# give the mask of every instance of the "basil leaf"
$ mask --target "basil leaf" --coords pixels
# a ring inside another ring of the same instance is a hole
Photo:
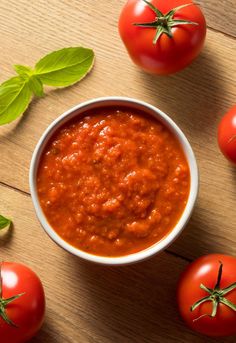
[[[34,75],[32,75],[29,80],[29,86],[32,91],[36,96],[40,97],[44,96],[43,86],[42,82],[38,76]]]
[[[30,76],[33,72],[33,70],[29,67],[21,65],[15,65],[13,66],[15,71],[21,76]]]
[[[0,230],[8,227],[11,225],[11,220],[6,218],[1,215],[0,216]]]
[[[31,99],[32,93],[31,89],[29,87],[28,81],[21,77],[17,76],[10,79],[0,85],[0,125],[4,124],[9,123],[17,118],[25,111],[29,104]]]
[[[33,94],[40,97],[44,96],[43,88],[43,84],[54,86],[64,87],[69,86],[81,80],[89,72],[93,65],[94,61],[94,54],[93,50],[81,47],[73,47],[69,48],[65,48],[54,52],[47,55],[37,63],[34,70],[27,66],[19,65],[14,65],[14,69],[19,75],[8,80],[0,85],[0,126],[9,123],[19,117],[27,108],[31,100]]]
[[[43,84],[54,86],[64,87],[69,86],[75,83],[83,78],[91,69],[93,65],[94,61],[94,54],[93,50],[81,47],[73,47],[69,48],[65,48],[54,52],[47,55],[38,62],[35,67],[35,74],[39,76]]]

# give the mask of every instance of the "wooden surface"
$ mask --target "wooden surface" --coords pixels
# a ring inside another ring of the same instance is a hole
[[[14,220],[14,228],[0,237],[1,259],[19,261],[28,264],[38,273],[44,283],[47,299],[47,312],[44,326],[32,343],[172,343],[194,343],[217,342],[189,331],[183,324],[178,314],[175,302],[176,283],[180,273],[189,261],[205,253],[219,252],[236,255],[236,170],[223,158],[218,149],[216,139],[216,128],[222,114],[235,103],[236,49],[236,5],[234,0],[198,0],[204,9],[209,28],[205,46],[201,55],[189,68],[173,76],[159,78],[148,75],[137,69],[130,61],[117,33],[117,20],[124,1],[18,0],[0,0],[0,82],[13,75],[12,64],[32,65],[46,53],[63,47],[81,45],[94,48],[96,55],[96,64],[90,75],[79,84],[64,90],[48,90],[46,98],[34,100],[22,119],[15,123],[0,128],[0,212]],[[201,177],[199,198],[193,216],[181,237],[165,252],[143,263],[121,268],[109,268],[86,263],[60,249],[45,234],[37,221],[29,194],[28,175],[29,164],[34,146],[49,123],[67,109],[87,99],[109,95],[125,95],[143,100],[157,106],[171,116],[187,135],[196,153]],[[235,337],[216,341],[235,343]]]

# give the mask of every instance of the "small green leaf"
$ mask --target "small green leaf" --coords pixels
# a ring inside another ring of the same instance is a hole
[[[152,10],[158,17],[163,17],[163,13],[156,7],[151,3],[149,1],[145,0],[143,0]]]
[[[30,67],[25,66],[21,65],[15,65],[13,66],[15,71],[21,76],[26,76],[24,75],[28,76],[32,75],[33,71]]]
[[[187,3],[189,4],[184,4],[174,8],[171,10],[166,14],[164,15],[167,17],[172,17],[175,13],[181,9],[182,9],[189,6],[194,5],[193,3]]]
[[[0,216],[0,230],[6,228],[8,228],[11,224],[11,220],[2,216],[1,214]]]
[[[8,80],[0,85],[0,125],[4,124],[9,123],[19,117],[27,108],[29,104],[31,99],[32,93],[31,89],[29,87],[28,81],[23,78],[19,76],[17,76]]]
[[[32,91],[36,96],[40,97],[44,96],[43,86],[42,82],[38,76],[36,75],[32,75],[29,80],[29,86]]]
[[[3,306],[0,306],[0,316],[7,324],[11,326],[16,327],[16,326],[13,322],[8,316]]]
[[[25,292],[23,293],[21,293],[6,299],[1,297],[3,296],[1,294],[0,303],[0,317],[9,325],[17,328],[18,327],[8,316],[6,312],[6,309],[8,305],[25,294]]]
[[[230,308],[234,311],[236,311],[236,305],[234,304],[229,300],[223,297],[222,299],[221,297],[220,303],[222,303]]]
[[[221,295],[222,296],[224,296],[236,288],[236,282],[233,283],[227,287],[223,289],[222,288]]]
[[[214,289],[211,289],[202,284],[200,284],[200,288],[206,291],[207,293],[212,294],[213,290]]]
[[[6,298],[2,299],[2,305],[5,306],[9,304],[15,300],[19,298],[24,295],[25,295],[25,292],[23,292],[21,293],[6,299],[4,299]]]
[[[197,301],[191,306],[190,310],[191,312],[193,311],[199,306],[203,303],[207,301],[212,301],[211,297],[209,296],[207,296]]]
[[[53,86],[64,87],[69,86],[77,82],[83,78],[91,69],[93,65],[94,61],[94,54],[93,50],[81,47],[73,47],[69,48],[65,48],[51,53],[47,55],[38,62],[35,67],[35,75],[38,75],[43,84]]]
[[[168,25],[171,27],[173,27],[181,25],[194,25],[198,26],[199,24],[195,22],[184,20],[177,20],[173,19],[173,20],[168,22]]]

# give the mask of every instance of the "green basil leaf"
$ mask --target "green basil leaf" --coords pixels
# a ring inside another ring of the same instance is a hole
[[[36,96],[40,97],[44,96],[43,86],[42,82],[38,76],[36,75],[32,75],[29,80],[29,86],[32,91]]]
[[[33,70],[29,67],[21,65],[15,65],[13,66],[15,71],[21,76],[30,76],[33,72]]]
[[[44,95],[43,88],[43,83],[52,86],[64,87],[69,86],[81,80],[89,72],[93,65],[94,61],[94,54],[93,50],[81,47],[73,47],[69,48],[65,48],[48,54],[37,63],[34,70],[27,66],[19,65],[15,65],[14,68],[19,75],[8,80],[0,85],[0,126],[9,123],[19,117],[27,108],[31,100],[33,94],[40,97]]]
[[[10,79],[0,85],[0,125],[4,124],[9,123],[17,118],[25,111],[29,104],[31,99],[32,93],[31,89],[29,87],[28,81],[21,77],[17,76]]]
[[[93,50],[81,47],[73,47],[69,48],[65,48],[51,53],[47,55],[38,62],[35,67],[35,74],[39,76],[43,84],[53,86],[64,87],[69,86],[75,83],[83,78],[91,69],[93,65],[94,61],[94,54]]]
[[[8,227],[11,225],[11,220],[6,218],[1,215],[0,216],[0,230]]]

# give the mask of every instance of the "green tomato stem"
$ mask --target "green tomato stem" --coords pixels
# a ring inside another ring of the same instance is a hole
[[[160,38],[162,34],[166,34],[169,38],[173,37],[171,30],[173,26],[174,27],[181,25],[198,25],[198,23],[186,20],[182,20],[174,19],[173,17],[177,11],[183,8],[194,4],[192,3],[186,4],[177,7],[168,12],[169,13],[164,14],[150,2],[146,0],[143,0],[146,4],[154,13],[156,17],[154,21],[141,23],[135,23],[132,25],[145,28],[152,28],[156,29],[156,32],[153,40],[153,44],[156,44],[157,42]]]
[[[223,270],[223,266],[222,262],[218,262],[220,263],[219,272],[218,270],[217,280],[214,289],[209,288],[202,284],[200,284],[200,288],[207,292],[209,295],[197,301],[191,306],[190,311],[193,311],[203,303],[211,301],[212,303],[212,313],[210,314],[204,314],[193,320],[194,322],[206,316],[213,318],[217,315],[218,306],[220,303],[223,304],[229,308],[234,311],[236,311],[236,305],[224,297],[227,294],[235,289],[236,289],[236,282],[232,284],[225,288],[221,289],[220,286]]]
[[[14,327],[18,327],[17,326],[8,316],[6,312],[6,309],[8,305],[9,304],[20,297],[24,295],[26,293],[21,293],[16,295],[9,298],[3,298],[3,291],[2,287],[3,283],[2,278],[2,266],[3,262],[1,262],[0,265],[0,317],[9,325]]]

